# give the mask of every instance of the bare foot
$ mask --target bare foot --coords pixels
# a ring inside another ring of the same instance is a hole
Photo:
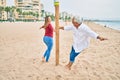
[[[71,70],[71,67],[68,65],[66,65],[65,68],[69,70]]]
[[[45,62],[45,58],[43,56],[42,58],[42,62]]]

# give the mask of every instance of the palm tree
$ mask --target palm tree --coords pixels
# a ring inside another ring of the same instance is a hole
[[[38,19],[39,15],[38,12],[30,12],[30,15],[34,16],[34,19]]]
[[[14,12],[16,8],[15,6],[12,6],[10,11],[12,12],[12,17],[14,17]]]
[[[19,15],[22,15],[22,9],[19,8],[17,8],[16,11],[18,13],[18,17]],[[23,17],[23,16],[22,16]],[[23,18],[22,18],[23,19]]]
[[[27,15],[27,12],[23,12],[22,14],[23,16]]]
[[[22,12],[22,16],[23,14],[22,19],[24,22],[26,19],[26,15],[30,14],[27,12]]]
[[[0,18],[2,18],[2,12],[4,11],[4,7],[0,6]]]
[[[15,19],[15,11],[16,7],[15,6],[11,6],[13,7],[10,7],[10,18]]]
[[[7,21],[8,19],[8,15],[10,11],[11,8],[7,6],[6,8],[5,6],[5,10],[7,13]]]
[[[36,13],[36,17],[38,18],[39,17],[39,13]]]
[[[45,11],[43,10],[41,10],[41,17],[44,17]]]
[[[53,22],[55,19],[55,18],[54,14],[51,14],[50,16]]]
[[[30,15],[34,15],[34,13],[30,11],[29,14]]]
[[[32,16],[34,17],[34,20],[36,20],[36,13],[34,12],[32,12]]]
[[[0,11],[1,13],[4,9],[4,7],[0,6]]]
[[[20,16],[22,14],[22,10],[18,8],[16,10]]]

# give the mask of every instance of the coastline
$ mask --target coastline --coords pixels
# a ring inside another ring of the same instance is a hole
[[[105,21],[103,22],[95,22],[93,23],[99,24],[105,27],[108,27],[113,29],[118,30],[120,31],[120,21],[114,22],[116,21],[110,21],[112,22],[108,21],[109,22]]]

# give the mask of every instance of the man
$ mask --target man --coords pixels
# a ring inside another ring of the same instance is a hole
[[[66,68],[70,70],[73,63],[74,63],[75,59],[78,55],[78,54],[82,53],[80,52],[82,51],[86,48],[88,47],[90,41],[90,37],[97,39],[101,40],[99,41],[107,40],[107,39],[100,36],[89,28],[88,26],[81,22],[83,21],[76,17],[73,17],[72,22],[73,25],[71,26],[60,27],[59,29],[66,30],[72,30],[73,32],[73,42],[72,49],[70,55],[70,60],[68,64],[67,63]]]

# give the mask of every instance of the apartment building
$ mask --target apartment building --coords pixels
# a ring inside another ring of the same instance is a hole
[[[6,20],[7,18],[7,13],[4,11],[0,11],[0,20]],[[0,0],[0,7],[5,7],[6,5],[6,0]]]
[[[21,14],[18,14],[18,12],[16,12],[16,19],[34,19],[34,20],[40,20],[40,16],[37,16],[40,15],[41,7],[40,7],[40,0],[14,0],[15,3],[15,5],[17,7],[17,9],[20,9],[21,10],[22,15]],[[26,15],[26,14],[29,14],[29,15]],[[30,14],[29,13],[30,13]]]
[[[6,6],[6,0],[0,0],[0,6]]]

